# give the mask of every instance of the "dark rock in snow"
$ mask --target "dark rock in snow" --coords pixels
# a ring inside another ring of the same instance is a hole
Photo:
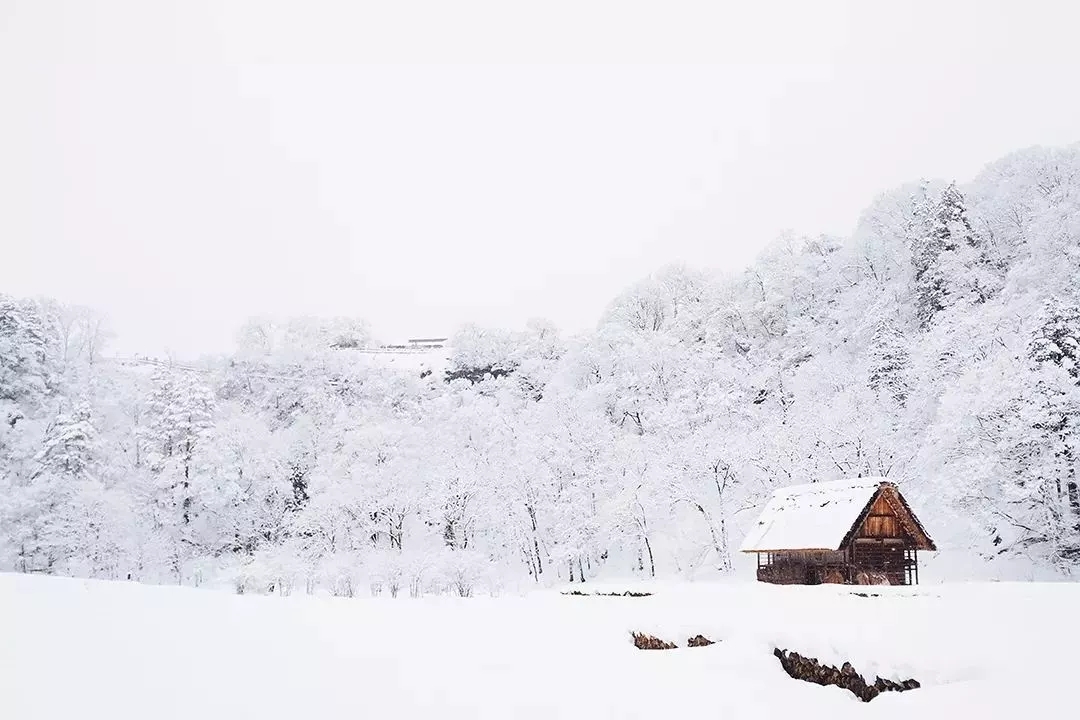
[[[661,650],[676,649],[677,646],[673,643],[668,642],[644,633],[633,632],[631,633],[635,647],[645,650]]]
[[[839,669],[819,663],[816,658],[807,658],[796,652],[775,648],[774,654],[790,677],[822,685],[834,685],[848,690],[865,702],[869,702],[882,692],[889,691],[903,691],[919,688],[921,683],[913,679],[898,681],[877,677],[872,684],[867,682],[864,677],[857,672],[849,662],[845,662]]]

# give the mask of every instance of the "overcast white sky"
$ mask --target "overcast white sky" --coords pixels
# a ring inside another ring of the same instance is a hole
[[[462,321],[517,327],[530,317],[547,317],[567,330],[587,329],[625,286],[668,263],[738,270],[781,231],[846,233],[875,194],[906,180],[927,176],[968,180],[985,163],[1019,147],[1080,140],[1078,16],[1074,3],[956,2],[916,3],[796,3],[468,2],[72,2],[0,0],[0,291],[23,295],[45,294],[98,307],[111,317],[119,352],[191,354],[230,349],[235,328],[250,314],[353,314],[365,317],[384,340],[451,332]]]

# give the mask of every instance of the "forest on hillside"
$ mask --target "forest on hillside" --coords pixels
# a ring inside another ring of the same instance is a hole
[[[171,367],[121,363],[109,355],[107,320],[90,309],[0,294],[0,570],[190,584],[230,584],[241,592],[473,593],[520,581],[543,584],[611,577],[729,572],[739,543],[768,494],[779,486],[857,476],[886,476],[898,483],[941,548],[988,562],[1019,558],[1051,573],[1071,574],[1080,566],[1080,146],[1026,149],[990,164],[969,184],[919,181],[874,199],[850,237],[783,237],[742,273],[728,275],[675,267],[660,270],[615,298],[593,332],[568,337],[541,320],[515,331],[467,326],[455,333],[446,372],[418,372],[371,363],[362,352],[373,342],[362,319],[253,319],[239,330],[234,354]]]

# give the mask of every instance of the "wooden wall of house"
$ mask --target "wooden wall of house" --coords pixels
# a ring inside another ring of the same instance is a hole
[[[775,554],[775,562],[782,562],[821,565],[841,565],[846,563],[846,553],[842,551],[818,550],[793,550]]]
[[[906,584],[905,568],[906,564],[905,549],[915,545],[915,541],[904,528],[892,503],[887,500],[887,490],[878,495],[862,525],[856,534],[851,551],[853,567],[861,570],[883,572],[887,575],[891,584]],[[899,506],[899,500],[894,500],[895,504]]]
[[[757,581],[774,584],[811,584],[807,566],[799,563],[785,563],[781,562],[759,567],[757,571]]]
[[[852,547],[853,566],[859,570],[879,572],[885,573],[891,585],[902,585],[907,583],[905,546],[902,541],[894,539],[857,539]]]
[[[758,566],[757,577],[758,581],[776,584],[818,584],[827,581],[830,569],[837,569],[846,580],[847,573],[843,570],[847,565],[847,553],[843,551],[815,550],[793,550],[765,554],[767,558],[759,558],[759,562],[764,559],[766,564]]]
[[[888,584],[903,585],[910,581],[908,572],[909,558],[904,541],[898,539],[876,538],[858,538],[853,544],[849,551],[830,551],[812,550],[788,551],[764,554],[759,559],[756,578],[762,582],[777,584],[856,583],[860,572],[884,574],[888,579]]]
[[[876,538],[909,539],[895,511],[885,497],[885,493],[881,493],[874,502],[868,515],[856,535],[857,538]]]

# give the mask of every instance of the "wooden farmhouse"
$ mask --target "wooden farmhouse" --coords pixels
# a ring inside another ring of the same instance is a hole
[[[881,478],[860,478],[851,480],[817,483],[784,488],[774,493],[741,547],[741,552],[757,554],[757,580],[777,584],[808,584],[831,583],[909,585],[918,583],[918,550],[936,550],[935,545],[895,485]]]

